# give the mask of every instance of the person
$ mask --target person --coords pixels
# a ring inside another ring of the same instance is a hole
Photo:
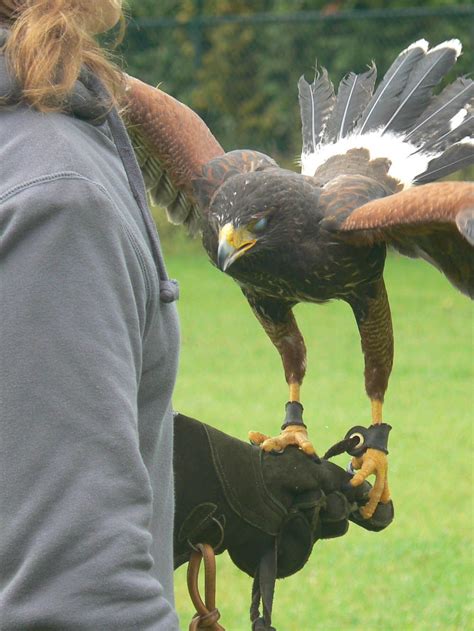
[[[124,127],[116,109],[124,89],[122,73],[108,59],[93,37],[123,20],[121,0],[0,0],[0,338],[1,342],[0,367],[0,627],[3,631],[62,630],[171,631],[180,628],[173,600],[172,567],[173,494],[171,398],[177,369],[179,330],[176,307],[177,287],[167,276],[157,236],[145,199],[144,185]]]

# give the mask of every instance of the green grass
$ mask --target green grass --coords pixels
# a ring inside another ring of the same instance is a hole
[[[318,543],[303,571],[277,585],[274,609],[274,625],[282,631],[328,629],[435,630],[472,630],[472,590],[473,470],[472,461],[473,381],[473,313],[470,301],[453,290],[439,273],[424,263],[393,256],[387,261],[386,282],[392,308],[396,345],[395,365],[385,405],[385,420],[393,425],[390,444],[390,484],[396,511],[395,522],[383,533],[369,533],[352,525],[346,537]],[[233,281],[213,269],[194,245],[180,254],[172,251],[167,255],[169,272],[181,282],[182,355],[174,407],[245,440],[249,428],[275,434],[281,422],[287,393],[279,358]],[[369,423],[369,404],[364,393],[360,342],[351,311],[343,302],[321,306],[301,304],[295,312],[308,345],[308,370],[302,393],[309,433],[320,452],[339,439],[352,424]],[[237,570],[225,554],[218,557],[218,605],[227,631],[247,631],[251,579]],[[186,590],[184,567],[175,572],[177,605],[183,629],[188,625],[193,612]],[[344,467],[348,457],[341,456],[334,460]]]

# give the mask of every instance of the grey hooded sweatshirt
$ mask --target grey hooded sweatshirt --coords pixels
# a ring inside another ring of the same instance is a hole
[[[175,631],[179,626],[173,603],[172,562],[173,489],[171,396],[176,374],[179,333],[175,306],[176,286],[167,278],[145,197],[144,186],[125,131],[117,113],[104,114],[93,77],[88,87],[79,82],[68,113],[42,114],[17,101],[15,87],[0,56],[0,96],[7,95],[9,104],[0,108],[0,631],[60,630],[65,631]]]

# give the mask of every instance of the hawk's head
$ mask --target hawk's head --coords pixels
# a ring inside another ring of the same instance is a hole
[[[210,211],[215,230],[218,234],[218,248],[213,257],[221,271],[226,271],[239,260],[239,268],[252,260],[253,265],[259,259],[271,265],[271,257],[289,248],[295,247],[303,240],[309,224],[317,225],[318,213],[319,189],[307,177],[279,168],[270,168],[263,171],[239,174],[227,179],[218,190],[211,202]]]

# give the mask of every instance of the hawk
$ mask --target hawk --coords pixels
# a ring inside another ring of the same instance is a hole
[[[444,78],[461,52],[461,43],[454,38],[430,49],[426,40],[418,40],[400,53],[376,88],[376,68],[373,63],[363,74],[348,73],[341,81],[336,93],[325,69],[317,70],[311,85],[302,77],[298,83],[303,141],[300,173],[280,168],[271,157],[250,149],[225,152],[203,122],[193,111],[163,92],[129,76],[125,117],[127,125],[152,200],[166,207],[170,221],[187,225],[191,232],[201,232],[204,247],[214,265],[236,280],[254,313],[281,356],[289,392],[290,412],[279,436],[272,438],[251,431],[250,439],[266,450],[280,450],[293,443],[310,455],[315,453],[301,416],[300,389],[306,371],[306,347],[291,309],[299,302],[323,303],[333,299],[345,300],[352,309],[359,330],[365,364],[365,388],[371,402],[371,429],[384,427],[382,409],[393,361],[393,336],[389,304],[383,278],[387,245],[408,256],[422,258],[437,267],[457,289],[472,298],[474,293],[474,186],[466,182],[433,182],[474,161],[473,120],[474,82],[462,76],[434,95],[433,88]],[[379,502],[389,501],[386,449],[373,447],[352,459],[354,487],[372,473],[376,478],[369,503],[361,509],[363,517],[370,518]]]

